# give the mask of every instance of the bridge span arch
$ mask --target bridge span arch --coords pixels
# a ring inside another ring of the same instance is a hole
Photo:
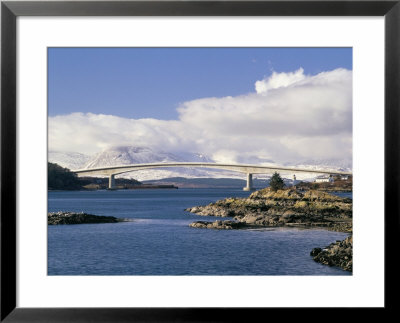
[[[327,170],[304,169],[300,168],[267,166],[246,164],[213,163],[191,162],[170,162],[168,163],[152,163],[138,164],[104,167],[87,169],[73,170],[78,176],[96,175],[109,176],[109,188],[111,189],[115,187],[115,176],[121,174],[139,170],[176,167],[203,168],[226,170],[247,174],[247,184],[244,190],[248,191],[253,189],[252,180],[252,174],[267,174],[275,172],[293,173],[294,174],[298,173],[342,175],[351,175],[351,172],[346,172]]]

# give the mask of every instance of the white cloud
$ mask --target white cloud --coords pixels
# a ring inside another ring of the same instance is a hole
[[[130,119],[109,115],[86,113],[71,113],[73,114],[53,117],[49,117],[49,150],[58,151],[71,151],[91,154],[116,145],[152,146],[156,148],[160,148],[164,147],[174,149],[185,144],[187,140],[183,134],[182,124],[178,121],[169,121],[153,119]]]
[[[302,68],[292,73],[273,73],[269,78],[255,82],[256,92],[236,97],[206,98],[185,102],[178,109],[180,119],[171,121],[152,119],[128,119],[115,116],[77,113],[49,118],[49,150],[74,151],[84,153],[93,153],[113,145],[124,145],[147,146],[166,151],[188,151],[205,153],[222,162],[253,160],[256,156],[281,162],[289,162],[301,159],[316,159],[333,158],[351,160],[352,156],[352,71],[341,69],[324,72],[314,76],[305,75]]]
[[[292,84],[296,83],[306,78],[303,68],[299,68],[297,71],[293,72],[286,73],[282,72],[283,73],[278,73],[274,71],[271,76],[262,80],[256,82],[255,85],[256,92],[259,94],[265,94],[271,89],[275,89],[288,86]]]

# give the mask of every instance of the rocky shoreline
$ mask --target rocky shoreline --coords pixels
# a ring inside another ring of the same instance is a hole
[[[290,227],[319,228],[341,232],[352,233],[352,199],[335,196],[319,190],[310,190],[304,191],[294,188],[285,189],[276,191],[267,188],[253,193],[247,198],[228,198],[203,206],[195,206],[184,210],[202,216],[230,217],[234,220],[209,222],[205,221],[198,221],[190,224],[191,227],[213,229],[237,229],[286,226]],[[332,266],[337,266],[345,270],[352,271],[352,235],[344,240],[333,244],[323,249],[315,248],[311,251],[311,255],[315,261]]]
[[[314,248],[310,254],[314,260],[322,264],[339,267],[347,271],[352,271],[352,245],[353,239],[351,235],[342,241],[337,241],[331,244],[323,249],[319,248]]]
[[[48,225],[52,225],[75,224],[81,224],[104,223],[114,223],[123,222],[127,220],[117,218],[112,216],[100,216],[81,212],[81,213],[58,211],[60,212],[52,212],[48,213]]]
[[[228,198],[203,206],[197,206],[185,209],[185,211],[204,216],[231,217],[235,220],[249,225],[262,227],[281,226],[292,226],[297,225],[315,227],[323,227],[332,230],[344,232],[352,232],[352,200],[348,198],[344,198],[336,196],[323,192],[314,190],[304,191],[293,189],[279,190],[275,192],[267,188],[253,193],[247,198]]]
[[[244,223],[226,220],[227,221],[225,221],[218,220],[214,222],[202,221],[198,221],[194,222],[189,225],[191,227],[197,228],[218,229],[223,229],[228,230],[246,228],[249,226]]]

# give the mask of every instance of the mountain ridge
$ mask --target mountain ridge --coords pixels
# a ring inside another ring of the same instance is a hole
[[[73,170],[136,164],[146,163],[181,162],[202,162],[213,163],[216,161],[206,155],[201,153],[179,152],[166,152],[148,147],[138,146],[115,146],[91,156],[73,152],[62,152],[50,151],[48,154],[48,161],[56,163],[63,167]],[[195,178],[227,178],[244,179],[244,174],[230,171],[181,167],[177,168],[154,169],[137,171],[119,175],[119,177],[129,178],[133,178],[140,181],[157,180],[176,177]],[[339,171],[349,171],[350,169],[346,163],[341,163],[337,162],[337,166],[332,165],[336,161],[331,160],[327,161],[319,161],[320,164],[306,164],[302,162],[294,164],[284,164],[285,168],[289,166],[310,169],[336,170]],[[311,179],[310,175],[301,175],[296,178],[304,180]],[[271,166],[284,166],[275,163],[269,160],[267,164]],[[259,178],[270,178],[270,174],[256,175]],[[288,174],[284,177],[292,178],[292,174]],[[254,164],[255,159],[250,159],[254,162],[247,164]],[[243,159],[242,163],[246,163]]]

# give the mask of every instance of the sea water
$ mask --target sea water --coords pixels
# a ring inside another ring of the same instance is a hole
[[[130,222],[98,224],[63,225],[48,225],[48,275],[289,275],[349,275],[352,274],[339,268],[319,264],[312,259],[309,252],[316,247],[324,247],[337,240],[343,240],[349,234],[321,229],[276,228],[234,230],[219,230],[192,228],[188,225],[197,220],[213,221],[227,218],[205,217],[184,211],[185,208],[206,204],[228,197],[246,197],[251,193],[236,189],[148,189],[144,190],[64,191],[49,191],[48,196],[48,212],[67,211],[79,212],[130,219]]]

